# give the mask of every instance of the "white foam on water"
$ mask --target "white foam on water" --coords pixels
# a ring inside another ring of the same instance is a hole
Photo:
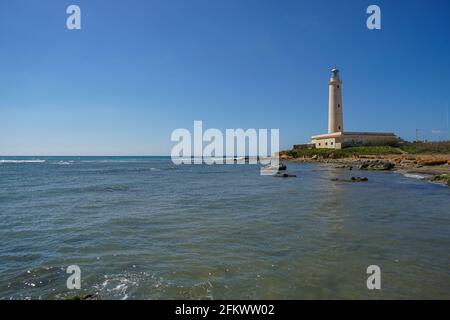
[[[81,163],[135,163],[146,162],[145,160],[137,159],[106,159],[104,160],[80,160]]]
[[[408,178],[412,178],[421,180],[425,178],[426,176],[418,174],[404,173],[403,172],[403,176],[404,176]]]
[[[59,165],[72,165],[73,163],[73,161],[60,161],[55,164]]]
[[[40,159],[34,160],[11,160],[7,159],[9,160],[0,160],[0,163],[5,164],[14,164],[31,163],[44,163],[47,161],[45,160],[38,160]]]
[[[122,274],[104,275],[104,280],[101,284],[93,285],[94,288],[100,296],[110,297],[112,296],[119,299],[124,300],[128,299],[131,296],[129,291],[138,286],[143,280],[149,276],[147,273],[144,272],[140,273],[129,272]]]

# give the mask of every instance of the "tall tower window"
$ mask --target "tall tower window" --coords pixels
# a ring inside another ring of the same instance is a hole
[[[340,104],[338,104],[338,108],[340,108]]]

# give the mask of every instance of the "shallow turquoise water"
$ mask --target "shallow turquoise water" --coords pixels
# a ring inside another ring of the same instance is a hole
[[[84,293],[97,293],[102,299],[151,299],[170,298],[221,299],[226,298],[291,299],[450,298],[450,189],[390,172],[367,172],[349,171],[320,165],[288,164],[289,171],[298,174],[297,178],[283,179],[259,175],[259,167],[252,165],[173,165],[168,157],[122,157],[8,158],[2,157],[0,164],[0,299],[58,299]],[[382,291],[369,291],[366,287],[366,267],[374,263],[382,268]],[[82,271],[82,291],[71,291],[66,288],[66,267],[74,264],[79,265]],[[366,184],[330,180],[334,178],[348,179],[353,175],[364,175],[370,179]]]

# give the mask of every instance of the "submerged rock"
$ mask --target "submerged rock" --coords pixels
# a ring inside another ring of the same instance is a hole
[[[368,178],[366,177],[352,177],[351,180],[353,182],[364,182],[368,181]]]
[[[349,180],[341,180],[344,182],[364,182],[368,181],[368,178],[366,177],[351,177],[351,179]],[[334,181],[334,182],[338,181],[342,181],[338,178],[331,178],[330,181]]]
[[[295,174],[283,173],[279,172],[274,175],[272,176],[277,177],[285,178],[292,177],[296,177],[296,175]]]
[[[67,300],[102,300],[99,298],[101,297],[96,294],[87,294],[83,295],[79,295],[68,298]]]

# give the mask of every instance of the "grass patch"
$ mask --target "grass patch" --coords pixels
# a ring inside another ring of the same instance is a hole
[[[414,154],[450,154],[450,141],[442,141],[440,142],[421,142],[407,143],[400,148],[407,153]]]
[[[450,186],[450,175],[448,174],[442,174],[438,175],[434,175],[433,177],[429,178],[430,181],[442,183],[447,185]]]
[[[285,154],[297,158],[305,157],[308,158],[316,155],[325,158],[345,158],[354,156],[387,155],[414,154],[450,154],[450,141],[444,141],[440,142],[413,142],[415,143],[405,142],[398,146],[371,146],[349,147],[342,149],[294,149],[282,152]]]

